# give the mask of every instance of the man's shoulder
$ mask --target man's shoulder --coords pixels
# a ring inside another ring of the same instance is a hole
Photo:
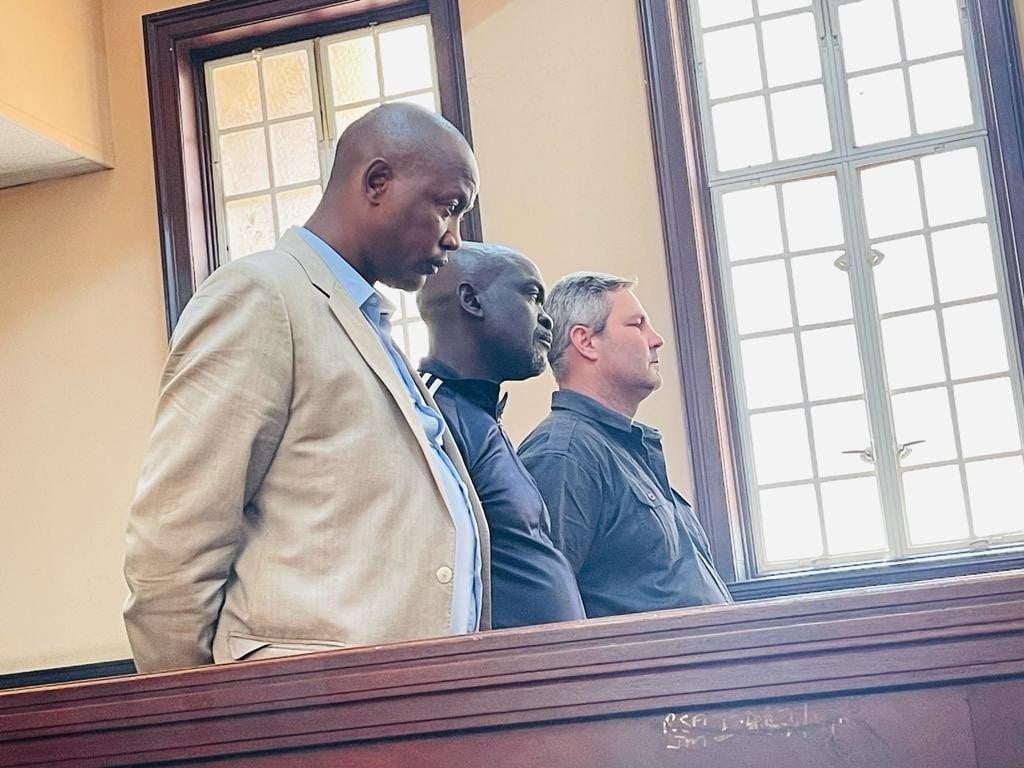
[[[584,417],[576,412],[560,409],[551,411],[530,433],[520,444],[518,451],[520,457],[524,462],[537,461],[542,458],[565,457],[585,465],[595,464],[599,462],[599,454],[604,452],[604,439],[599,430]]]
[[[478,455],[482,453],[499,428],[496,420],[482,408],[476,405],[449,385],[442,384],[433,395],[438,406],[457,442],[467,464],[471,467]]]

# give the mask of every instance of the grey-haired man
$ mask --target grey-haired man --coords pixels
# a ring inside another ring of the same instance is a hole
[[[573,567],[588,617],[730,602],[730,593],[711,562],[707,538],[688,502],[669,485],[659,431],[633,420],[639,404],[662,384],[658,352],[663,343],[632,290],[632,281],[603,273],[579,272],[564,277],[551,289],[545,306],[554,323],[549,359],[560,390],[553,394],[552,410],[519,447],[519,455],[537,483],[551,515],[553,538]]]

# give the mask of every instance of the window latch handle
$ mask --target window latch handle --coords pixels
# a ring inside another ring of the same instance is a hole
[[[907,458],[912,452],[912,447],[916,445],[922,444],[926,441],[924,439],[920,439],[898,444],[896,445],[897,459],[901,461]]]
[[[858,455],[864,462],[873,464],[875,461],[875,457],[872,446],[869,446],[863,449],[854,449],[841,451],[841,453],[849,455]]]

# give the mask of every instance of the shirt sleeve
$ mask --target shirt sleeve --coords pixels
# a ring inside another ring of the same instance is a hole
[[[213,277],[190,302],[178,323],[163,377],[154,426],[129,518],[126,542],[125,576],[131,591],[123,615],[138,670],[143,672],[192,666],[212,662],[212,642],[236,552],[243,542],[243,513],[262,483],[286,424],[292,389],[291,332],[284,302],[272,280],[254,268],[239,265]]]
[[[570,564],[574,573],[578,574],[587,558],[600,525],[603,491],[600,481],[576,460],[568,455],[559,453],[536,453],[528,452],[520,457],[527,469],[533,477],[548,509],[551,520],[551,531],[553,543],[561,550]]]

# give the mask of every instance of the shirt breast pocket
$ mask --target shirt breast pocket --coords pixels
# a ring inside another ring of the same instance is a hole
[[[680,543],[680,533],[673,506],[660,495],[649,489],[637,486],[630,486],[637,505],[638,522],[645,527],[649,527],[655,535],[651,538],[661,542],[657,559],[664,559],[671,563],[679,559],[681,550]]]

